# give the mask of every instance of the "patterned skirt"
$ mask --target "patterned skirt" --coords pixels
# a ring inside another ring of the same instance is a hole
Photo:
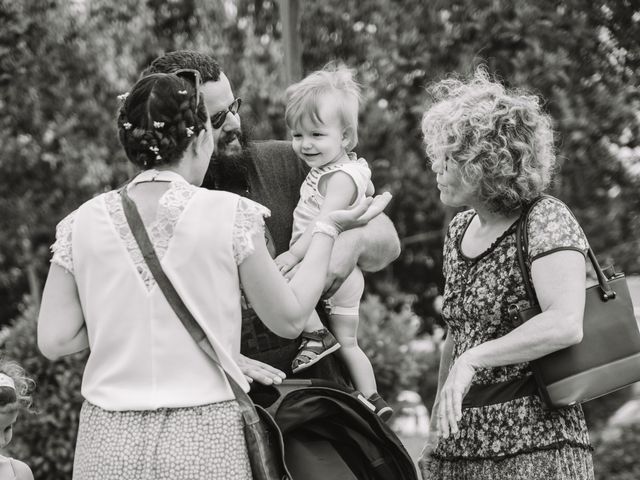
[[[546,449],[528,453],[524,453],[498,460],[481,459],[475,460],[446,460],[433,458],[421,459],[420,466],[423,480],[592,480],[594,476],[591,451],[583,448],[566,445],[560,448]]]
[[[82,407],[74,463],[73,480],[120,480],[125,479],[148,480],[251,480],[252,478],[243,431],[243,426],[238,404],[234,401],[230,401],[188,408],[162,409],[151,411],[106,411],[86,401]]]

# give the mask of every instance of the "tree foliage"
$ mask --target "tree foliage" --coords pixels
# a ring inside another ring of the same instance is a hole
[[[560,170],[552,191],[573,208],[599,257],[611,260],[628,273],[640,273],[640,97],[640,6],[631,0],[540,0],[536,2],[497,0],[301,0],[302,67],[306,73],[336,60],[355,68],[363,89],[358,152],[371,163],[377,188],[391,190],[395,197],[388,210],[403,242],[403,256],[388,269],[367,278],[367,288],[378,295],[364,306],[364,316],[370,320],[362,339],[380,374],[382,388],[389,394],[412,384],[421,373],[412,359],[403,357],[403,349],[415,331],[405,326],[413,316],[408,306],[423,320],[423,331],[439,320],[434,302],[442,288],[442,237],[453,211],[442,208],[424,153],[419,125],[428,103],[425,86],[449,74],[469,75],[480,63],[511,88],[523,88],[540,94],[555,123]],[[121,184],[132,172],[118,145],[115,127],[116,97],[129,88],[149,61],[164,52],[188,47],[218,56],[238,95],[243,98],[242,120],[254,138],[285,138],[283,53],[278,4],[275,0],[70,1],[0,0],[0,325],[18,317],[15,339],[34,334],[35,310],[20,311],[26,293],[36,303],[46,272],[56,223],[87,198]],[[8,343],[17,357],[28,359],[25,367],[40,378],[39,395],[51,395],[60,384],[77,388],[79,366],[71,360],[47,367],[32,343]],[[25,428],[19,435],[41,447],[50,460],[34,459],[39,479],[67,479],[73,431],[59,445],[39,443]],[[74,424],[78,398],[64,395],[43,410],[45,430]],[[429,361],[430,385],[435,381],[433,362]],[[386,356],[375,355],[380,347]]]
[[[305,73],[336,60],[356,68],[364,93],[358,152],[370,161],[378,188],[390,189],[396,197],[388,211],[404,241],[404,253],[391,270],[369,280],[374,291],[391,280],[402,291],[415,294],[414,309],[431,323],[438,317],[431,304],[442,283],[440,272],[443,229],[453,213],[442,208],[421,146],[420,119],[429,102],[424,86],[451,73],[467,75],[481,62],[510,87],[531,89],[546,100],[545,107],[554,117],[561,170],[553,189],[578,215],[597,253],[631,272],[639,272],[640,205],[639,170],[640,99],[638,95],[640,13],[632,1],[545,0],[538,2],[495,0],[438,0],[433,2],[378,0],[354,1],[302,1],[300,23]],[[0,246],[0,319],[5,323],[16,314],[22,295],[42,283],[55,224],[83,200],[122,181],[131,173],[117,144],[113,119],[117,108],[116,96],[127,89],[150,60],[165,51],[189,47],[216,55],[244,101],[243,120],[255,138],[284,138],[282,50],[278,3],[273,0],[202,0],[90,2],[35,1],[11,2],[0,2],[3,26],[0,35],[1,130],[0,135]]]
[[[628,273],[640,272],[640,144],[640,97],[638,91],[640,67],[640,7],[632,1],[543,0],[539,2],[495,0],[438,0],[433,2],[380,0],[353,1],[329,0],[322,2],[302,2],[301,27],[304,71],[308,72],[336,59],[356,68],[364,89],[364,105],[361,115],[359,152],[372,163],[377,186],[390,188],[396,198],[388,211],[404,241],[403,256],[392,266],[394,278],[401,290],[416,293],[415,309],[429,322],[436,318],[431,304],[440,282],[442,232],[454,212],[444,210],[437,197],[434,180],[426,165],[419,128],[421,116],[429,104],[424,86],[450,74],[468,75],[480,64],[486,64],[492,74],[512,88],[526,89],[540,95],[554,120],[560,172],[551,191],[572,206],[599,257],[614,262]],[[245,15],[251,15],[255,30],[279,39],[278,17],[273,14],[274,1],[239,2]]]

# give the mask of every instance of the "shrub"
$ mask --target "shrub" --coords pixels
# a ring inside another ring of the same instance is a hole
[[[36,383],[33,408],[34,412],[22,414],[16,423],[14,439],[7,448],[10,455],[27,463],[33,471],[34,477],[40,480],[67,480],[71,478],[78,421],[82,400],[80,392],[81,378],[87,354],[77,354],[52,362],[41,355],[36,345],[36,327],[37,309],[30,305],[15,322],[4,340],[3,353],[20,364]]]
[[[640,462],[638,462],[638,452],[640,452],[640,424],[636,423],[623,427],[614,435],[609,435],[603,438],[599,443],[595,445],[594,459],[595,480],[636,480],[640,478]]]

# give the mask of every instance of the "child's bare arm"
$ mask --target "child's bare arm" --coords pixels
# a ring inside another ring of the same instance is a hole
[[[320,215],[327,214],[335,210],[348,208],[352,204],[357,191],[355,183],[348,174],[341,171],[337,171],[334,173],[327,175],[325,197],[323,204],[320,211]],[[297,242],[288,250],[290,254],[299,259],[303,259],[309,246],[315,224],[315,218]]]

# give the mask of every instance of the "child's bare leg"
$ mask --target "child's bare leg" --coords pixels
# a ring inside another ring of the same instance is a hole
[[[313,332],[325,328],[321,321],[319,315],[314,309],[306,324],[302,331],[307,332]]]
[[[346,365],[357,389],[367,397],[369,397],[377,391],[374,372],[371,363],[363,350],[359,347],[357,339],[357,330],[359,319],[358,315],[350,315],[332,314],[330,320],[332,331],[342,346],[339,353]]]

